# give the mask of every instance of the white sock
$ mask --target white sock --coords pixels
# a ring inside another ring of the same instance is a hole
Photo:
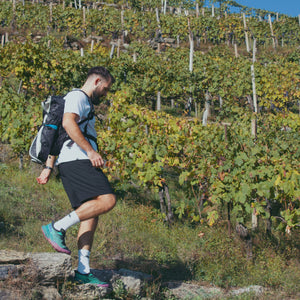
[[[89,250],[81,249],[79,250],[78,251],[78,269],[77,269],[79,273],[84,274],[89,274],[90,272],[89,260],[90,252]]]
[[[63,218],[58,221],[57,220],[54,224],[54,228],[59,231],[62,229],[66,230],[65,231],[70,227],[80,222],[80,220],[78,216],[75,211],[72,211],[71,213],[67,215]]]

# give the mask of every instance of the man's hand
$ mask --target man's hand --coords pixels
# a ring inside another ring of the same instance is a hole
[[[36,179],[39,184],[46,184],[48,181],[50,177],[51,171],[50,169],[43,169],[39,177],[37,178]]]
[[[100,154],[95,151],[96,150],[92,150],[87,152],[87,155],[91,162],[94,167],[103,167],[104,165],[104,161]]]

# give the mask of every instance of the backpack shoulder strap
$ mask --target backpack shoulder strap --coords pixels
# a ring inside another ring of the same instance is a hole
[[[87,121],[88,121],[94,118],[95,114],[94,106],[90,98],[83,90],[79,89],[74,89],[71,91],[80,91],[85,94],[89,102],[90,108],[90,110],[88,114],[87,118],[82,119],[81,121],[76,124],[80,125],[84,123],[87,122],[87,123],[84,127],[83,134],[86,137],[90,140],[93,140],[95,143],[98,150],[97,138],[93,136],[88,134],[87,131],[87,127],[88,123]],[[69,146],[73,144],[75,142],[71,141],[70,142],[68,145]]]
[[[89,120],[93,119],[93,118],[95,115],[95,111],[94,106],[90,98],[83,90],[79,89],[74,89],[71,91],[79,91],[83,93],[87,98],[90,106],[90,110],[88,114],[87,118],[81,120],[78,124],[79,125],[80,125]]]

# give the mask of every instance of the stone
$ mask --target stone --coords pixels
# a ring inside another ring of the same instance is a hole
[[[120,288],[120,281],[122,284],[122,288],[128,293],[134,295],[140,295],[142,291],[145,282],[148,282],[153,279],[152,276],[141,272],[138,272],[125,269],[121,269],[117,271],[111,270],[100,270],[92,269],[91,272],[98,278],[102,281],[108,282],[112,285],[113,289]]]
[[[168,297],[174,296],[179,299],[208,299],[220,297],[222,294],[222,289],[214,287],[198,286],[200,285],[186,283],[182,282],[168,282],[166,287],[170,290],[166,292]]]
[[[99,42],[104,40],[104,38],[100,36],[91,36],[91,39],[93,39]]]
[[[8,250],[0,250],[0,264],[19,264],[27,262],[29,260],[29,256],[27,253]]]
[[[42,287],[41,290],[42,299],[45,300],[61,300],[62,298],[62,297],[59,293],[55,287]]]
[[[256,295],[257,296],[261,295],[264,291],[264,288],[261,286],[255,285],[251,285],[251,286],[243,288],[241,288],[230,291],[230,295],[233,296],[242,295],[240,294],[248,293],[252,293]]]
[[[0,299],[3,300],[14,300],[21,299],[16,296],[18,295],[16,295],[10,291],[8,290],[0,290]]]
[[[74,272],[73,272],[71,260],[71,256],[61,253],[31,253],[29,256],[33,263],[37,271],[39,276],[39,280],[41,285],[51,285],[56,284],[57,281],[64,281],[68,278],[74,276]]]
[[[82,42],[85,43],[91,43],[92,39],[91,36],[89,36],[87,37],[82,39]]]
[[[173,44],[177,41],[175,39],[171,38],[164,38],[165,42],[171,44]]]
[[[94,285],[90,284],[81,284],[83,285],[78,285],[74,286],[71,290],[67,291],[66,294],[68,299],[84,300],[95,299],[102,299],[112,293],[112,290],[108,288],[100,288]]]
[[[126,290],[131,294],[136,295],[140,295],[142,291],[143,285],[144,287],[144,282],[148,282],[152,280],[152,276],[141,272],[138,272],[125,269],[120,269],[120,270],[116,272],[116,273],[120,275],[120,279],[123,283]]]
[[[0,265],[0,280],[5,280],[10,277],[12,277],[16,278],[18,275],[19,274],[17,266],[11,264],[9,265]]]
[[[119,299],[124,299],[130,297],[142,297],[145,283],[153,280],[152,276],[141,272],[132,271],[127,269],[111,270],[102,270],[92,269],[91,272],[102,281],[108,282],[112,288],[102,288],[89,284],[79,284],[72,281],[74,274],[71,262],[71,256],[60,253],[27,253],[12,251],[0,250],[0,299],[9,300],[22,299],[22,295],[26,294],[26,285],[22,285],[25,290],[18,290],[8,284],[12,278],[16,282],[20,279],[20,283],[24,284],[24,273],[27,282],[28,276],[32,277],[27,287],[27,291],[31,293],[32,299],[59,300],[63,299],[57,289],[58,283],[63,283],[63,295],[64,299],[88,300],[91,299],[110,299],[111,294],[115,296]],[[244,294],[253,294],[257,297],[261,297],[265,291],[264,287],[256,285],[240,288],[236,288],[226,291],[220,288],[208,286],[203,286],[192,283],[177,281],[164,283],[165,290],[163,295],[167,298],[186,299],[229,299]],[[141,299],[148,300],[146,297]]]
[[[126,43],[124,43],[123,46],[126,50],[129,50],[130,49],[130,45]]]

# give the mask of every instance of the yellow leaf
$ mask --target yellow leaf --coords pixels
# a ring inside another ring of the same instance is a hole
[[[278,186],[281,180],[281,178],[279,174],[275,182],[275,185]]]

